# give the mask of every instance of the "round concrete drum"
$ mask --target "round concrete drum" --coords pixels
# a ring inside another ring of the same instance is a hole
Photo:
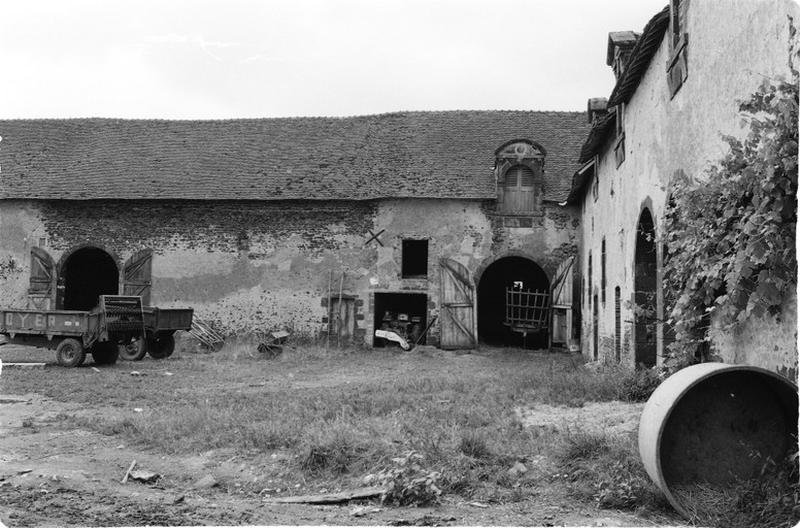
[[[689,516],[678,491],[698,484],[722,487],[737,480],[758,477],[768,460],[780,464],[795,446],[798,421],[798,398],[796,386],[777,374],[756,367],[715,363],[705,363],[683,369],[666,380],[653,394],[644,408],[639,430],[639,447],[642,460],[649,475],[665,494],[672,505],[683,515]]]

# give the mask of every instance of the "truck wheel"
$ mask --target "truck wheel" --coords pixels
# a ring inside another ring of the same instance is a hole
[[[119,354],[122,359],[129,361],[139,361],[146,355],[147,349],[145,346],[145,339],[141,338],[131,340],[131,341],[119,347]]]
[[[58,345],[56,349],[56,358],[58,363],[65,367],[76,367],[82,364],[85,358],[85,351],[82,344],[78,340],[71,338],[64,338]]]
[[[91,351],[94,361],[97,364],[104,365],[117,363],[116,362],[119,355],[119,350],[117,344],[110,341],[103,342],[97,342],[92,346]]]
[[[174,350],[174,336],[171,334],[161,334],[147,340],[147,350],[151,357],[155,359],[163,359],[171,356]]]

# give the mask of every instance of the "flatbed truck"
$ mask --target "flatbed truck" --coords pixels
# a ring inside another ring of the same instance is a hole
[[[0,308],[0,334],[5,335],[5,344],[12,343],[55,349],[57,363],[66,367],[76,367],[83,363],[88,352],[98,364],[114,364],[121,355],[124,359],[139,360],[148,352],[155,360],[170,356],[174,349],[174,331],[191,329],[193,312],[192,308],[163,308],[142,306],[141,296],[100,295],[98,306],[89,311],[61,310],[36,310]]]

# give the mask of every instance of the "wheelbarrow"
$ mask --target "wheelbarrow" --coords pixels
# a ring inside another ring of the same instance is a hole
[[[268,341],[261,342],[257,348],[258,352],[264,354],[267,359],[272,359],[280,355],[283,351],[283,346],[290,333],[287,331],[270,332]]]

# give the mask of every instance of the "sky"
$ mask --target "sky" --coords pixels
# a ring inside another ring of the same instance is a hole
[[[200,119],[307,116],[347,116],[413,110],[585,110],[587,98],[609,96],[615,79],[605,61],[608,32],[642,29],[648,20],[667,4],[667,0],[68,0],[0,0],[0,118],[120,117],[125,118]]]

